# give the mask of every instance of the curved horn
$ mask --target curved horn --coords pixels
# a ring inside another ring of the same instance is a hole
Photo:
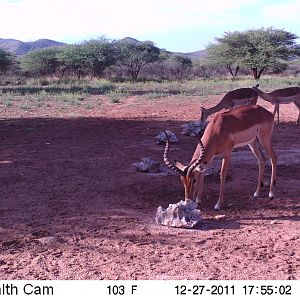
[[[186,172],[185,172],[179,168],[174,164],[169,161],[168,156],[168,155],[170,144],[169,138],[167,133],[164,131],[167,141],[166,139],[166,144],[163,157],[164,159],[164,161],[169,168],[183,176],[187,175],[186,174]]]
[[[194,161],[194,162],[189,165],[187,175],[188,177],[194,169],[199,165],[204,154],[204,146],[198,134],[194,131],[193,132],[196,137],[197,137],[199,146],[200,148],[200,153],[198,159]]]
[[[196,137],[198,141],[200,148],[201,152],[200,150],[199,160],[200,158],[201,156],[202,158],[204,151],[204,146],[201,140],[201,139],[198,134],[194,131],[192,131]]]

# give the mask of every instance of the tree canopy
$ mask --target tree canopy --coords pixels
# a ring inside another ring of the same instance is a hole
[[[14,60],[12,55],[8,52],[0,48],[0,73],[5,72],[13,65]]]
[[[135,81],[143,67],[160,59],[160,49],[156,47],[153,43],[149,41],[143,42],[139,42],[135,43],[126,41],[121,41],[116,43],[118,49],[119,55],[117,60],[119,65],[126,67],[131,77],[131,79]]]
[[[21,66],[24,71],[30,74],[40,76],[46,76],[55,74],[59,67],[58,54],[61,49],[59,48],[50,48],[52,47],[30,52],[23,56],[21,60]]]
[[[294,34],[284,30],[269,28],[262,28],[258,29],[254,29],[241,32],[226,32],[223,37],[216,39],[217,43],[211,44],[207,47],[209,60],[210,60],[223,65],[230,71],[232,75],[235,75],[240,67],[250,68],[255,79],[259,79],[263,72],[270,69],[281,69],[285,66],[285,62],[289,59],[299,54],[299,47],[296,43],[297,36]],[[235,68],[236,72],[232,72]]]

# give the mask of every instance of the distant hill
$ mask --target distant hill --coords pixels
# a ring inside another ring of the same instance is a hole
[[[0,37],[0,48],[1,48],[18,56],[20,56],[26,54],[26,53],[31,51],[45,48],[50,47],[62,46],[66,44],[55,41],[47,39],[40,39],[36,41],[32,42],[25,42],[13,39],[1,39]]]
[[[67,44],[63,43],[48,39],[40,39],[36,41],[32,42],[24,42],[19,40],[13,39],[0,39],[0,48],[19,56],[23,55],[31,51],[42,49],[49,47],[63,46]],[[177,52],[173,52],[173,54],[185,57],[192,59],[197,59],[205,57],[207,51],[203,50],[193,52],[185,53]],[[119,40],[130,43],[138,44],[143,43],[138,40],[131,37],[126,37]]]
[[[142,42],[136,39],[130,37],[127,37],[123,38],[117,41],[122,42],[130,43],[138,45],[142,43]]]
[[[198,59],[205,58],[206,54],[206,50],[200,50],[198,51],[185,53],[179,52],[173,52],[173,54],[180,56],[187,57],[191,59]]]

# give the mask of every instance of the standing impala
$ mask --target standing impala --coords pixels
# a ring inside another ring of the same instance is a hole
[[[204,177],[204,172],[207,166],[213,159],[215,155],[223,155],[223,160],[220,175],[221,180],[219,198],[213,209],[220,210],[223,204],[224,192],[224,185],[232,151],[235,148],[248,145],[252,151],[258,162],[259,167],[258,182],[254,197],[259,197],[260,192],[263,184],[263,176],[265,167],[265,163],[261,152],[258,147],[258,140],[266,151],[271,160],[272,170],[269,194],[269,198],[273,199],[274,195],[274,191],[276,167],[276,155],[272,147],[272,137],[274,118],[272,113],[260,106],[256,105],[246,105],[237,107],[229,111],[216,115],[209,123],[205,130],[202,140],[199,139],[198,145],[194,153],[190,163],[186,166],[178,162],[171,163],[168,157],[169,149],[169,145],[168,136],[164,154],[164,161],[168,167],[180,174],[181,180],[184,186],[185,194],[185,200],[193,200],[200,204],[203,187]]]
[[[218,104],[213,107],[207,109],[202,107],[200,109],[200,121],[204,122],[210,115],[223,109],[231,109],[236,106],[243,105],[255,105],[257,102],[258,95],[256,91],[252,88],[240,88],[231,91],[224,95],[222,99]]]
[[[258,93],[259,97],[266,101],[267,101],[274,105],[274,110],[273,115],[277,114],[277,123],[279,123],[279,104],[285,104],[294,103],[298,109],[298,118],[295,124],[299,124],[300,116],[300,87],[291,87],[280,89],[275,90],[269,93],[264,92],[259,89],[258,88],[259,84],[252,88]]]

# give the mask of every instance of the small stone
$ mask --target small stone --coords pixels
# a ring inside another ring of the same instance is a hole
[[[140,162],[131,164],[137,169],[135,170],[142,172],[155,173],[159,173],[160,171],[160,163],[155,161],[150,158],[149,158],[145,157],[147,158],[142,158]]]
[[[222,219],[226,217],[226,215],[217,215],[213,217],[217,220],[218,220]]]
[[[163,132],[160,132],[159,135],[153,138],[155,139],[157,144],[162,145],[160,144],[165,144],[167,139],[166,136],[167,135]],[[166,132],[168,135],[168,136],[170,143],[177,143],[178,141],[177,137],[176,137],[175,133],[174,133],[170,131],[166,130]]]
[[[182,130],[181,134],[183,135],[190,136],[195,136],[195,132],[200,138],[202,136],[207,125],[207,122],[196,121],[188,124],[182,125],[181,124]]]
[[[38,242],[44,245],[52,246],[57,244],[59,242],[57,238],[50,236],[46,237],[44,237],[37,239]]]

